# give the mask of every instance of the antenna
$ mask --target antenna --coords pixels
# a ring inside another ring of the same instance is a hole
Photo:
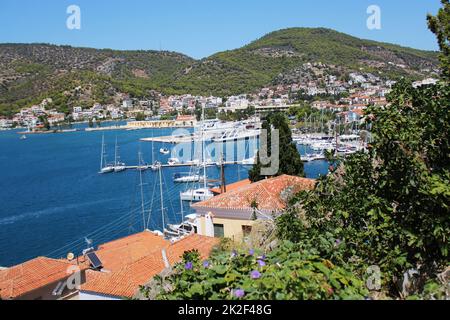
[[[92,239],[88,239],[86,236],[84,239],[86,243],[88,248],[92,245],[93,241]]]

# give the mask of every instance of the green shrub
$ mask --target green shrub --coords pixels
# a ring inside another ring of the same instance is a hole
[[[347,268],[340,267],[311,253],[304,251],[299,251],[299,247],[287,241],[281,244],[278,248],[264,255],[260,252],[248,251],[227,251],[219,250],[213,253],[208,261],[200,261],[196,252],[185,253],[183,262],[175,266],[173,274],[165,279],[159,278],[162,289],[157,299],[169,300],[173,299],[218,300],[251,300],[338,299],[363,299],[368,293],[364,286],[364,282],[358,278]]]

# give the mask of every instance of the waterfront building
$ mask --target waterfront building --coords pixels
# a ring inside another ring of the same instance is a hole
[[[208,200],[191,205],[197,215],[197,232],[202,235],[220,237],[226,237],[240,242],[251,230],[255,222],[254,218],[255,214],[258,219],[267,219],[267,217],[273,217],[281,213],[285,208],[289,197],[303,190],[313,190],[316,180],[287,175],[283,175],[250,184],[245,180],[234,185],[227,186],[227,191]]]

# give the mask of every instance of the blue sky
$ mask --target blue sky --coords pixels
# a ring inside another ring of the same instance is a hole
[[[237,48],[254,40],[271,31],[289,27],[327,27],[359,37],[398,44],[421,49],[437,50],[436,41],[433,34],[427,29],[425,16],[429,12],[435,14],[440,6],[440,0],[276,0],[108,0],[0,0],[0,43],[29,43],[40,42],[99,48],[130,49],[161,49],[181,52],[196,58],[201,58],[220,51]],[[370,30],[366,27],[367,7],[374,4],[381,8],[382,30]],[[81,30],[70,30],[66,28],[67,7],[73,4],[81,7]]]

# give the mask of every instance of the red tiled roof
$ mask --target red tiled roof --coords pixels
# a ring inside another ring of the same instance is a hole
[[[103,268],[109,271],[116,271],[125,265],[130,264],[141,259],[146,256],[153,254],[154,251],[166,246],[167,242],[161,237],[150,232],[146,231],[101,245],[96,252],[103,264]]]
[[[195,121],[196,119],[196,117],[195,116],[187,115],[178,115],[176,119],[176,121]]]
[[[232,184],[230,184],[226,186],[226,192],[232,191],[233,190],[238,189],[244,186],[251,184],[251,182],[249,179],[245,179]],[[221,194],[221,188],[219,187],[210,189],[211,191],[212,192],[216,194]]]
[[[193,208],[210,208],[247,210],[252,208],[252,204],[255,200],[260,210],[277,211],[284,209],[286,205],[280,194],[286,189],[291,188],[293,193],[297,193],[303,190],[312,190],[315,186],[315,180],[286,175],[282,175],[274,178],[264,180],[235,189],[202,202],[192,205]]]
[[[101,272],[90,270],[86,271],[86,283],[82,285],[82,291],[89,292],[118,297],[133,297],[140,285],[144,285],[156,275],[160,273],[164,270],[165,266],[162,255],[162,250],[165,249],[169,262],[173,264],[180,261],[183,254],[186,251],[197,249],[203,259],[207,258],[213,247],[219,243],[219,239],[193,234],[173,244],[147,231],[106,244],[100,247],[97,254],[103,262],[104,268],[111,272]],[[126,244],[127,250],[118,250],[123,247],[122,244]],[[143,251],[142,245],[149,247]],[[160,238],[157,241],[155,237]],[[109,260],[102,260],[105,258]]]
[[[69,277],[68,268],[75,264],[64,260],[60,260],[43,257],[39,257],[34,259],[7,269],[0,270],[0,299],[14,299],[24,295],[32,291],[51,284]],[[83,270],[87,266],[80,266]]]

